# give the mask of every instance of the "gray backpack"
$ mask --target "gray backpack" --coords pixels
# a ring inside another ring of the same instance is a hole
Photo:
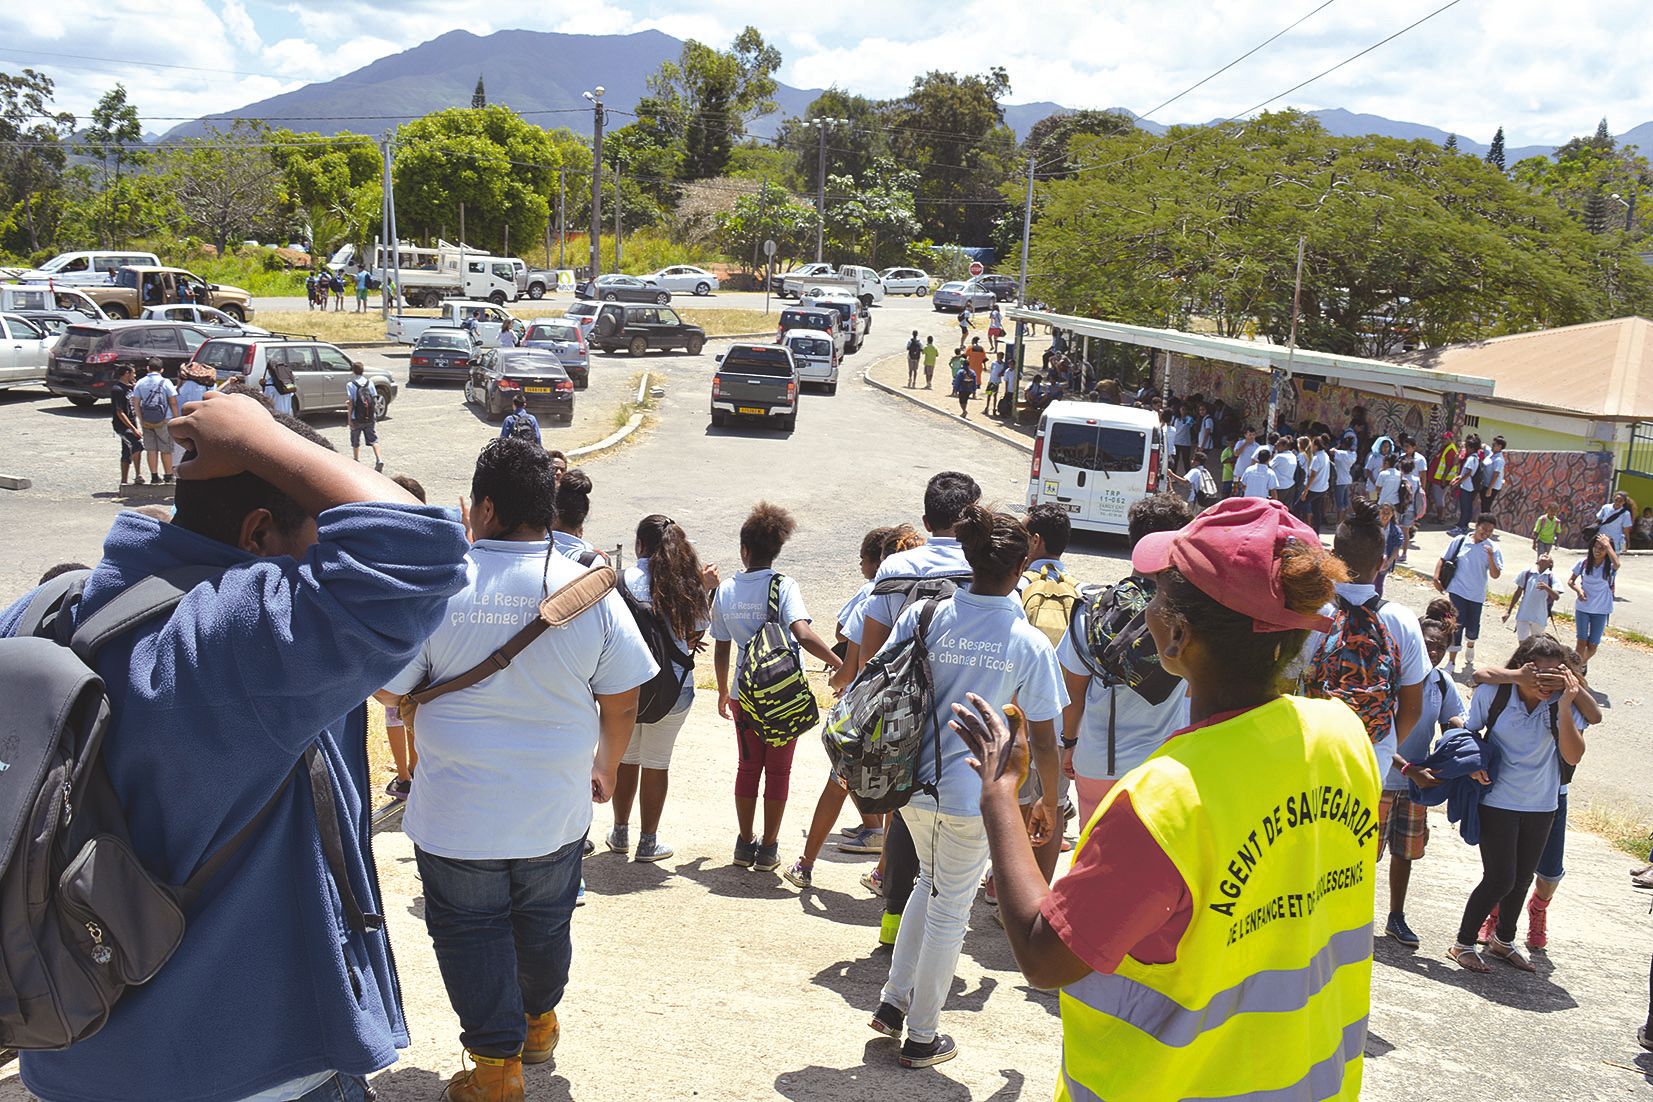
[[[67,573],[41,587],[25,610],[14,637],[0,639],[0,1048],[60,1050],[99,1031],[126,988],[148,982],[166,964],[184,937],[186,917],[206,886],[264,825],[297,774],[309,773],[324,849],[353,927],[371,928],[379,916],[362,914],[345,878],[337,815],[325,758],[313,747],[248,823],[200,865],[182,886],[170,886],[146,870],[132,848],[125,816],[100,757],[112,712],[104,684],[91,666],[98,650],[113,639],[171,611],[195,585],[221,575],[220,569],[186,568],[147,578],[124,590],[77,627],[72,619],[89,571]]]

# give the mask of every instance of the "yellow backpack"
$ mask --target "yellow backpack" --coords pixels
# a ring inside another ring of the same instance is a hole
[[[1058,647],[1066,633],[1074,610],[1081,598],[1077,584],[1066,573],[1047,566],[1036,571],[1030,570],[1023,575],[1025,583],[1022,593],[1023,611],[1028,621],[1046,635],[1054,647]]]

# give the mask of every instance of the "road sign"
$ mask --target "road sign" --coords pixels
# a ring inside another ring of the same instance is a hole
[[[973,261],[969,267],[969,272],[971,276],[978,276],[984,273],[984,266],[978,261]]]
[[[767,239],[763,244],[763,248],[764,254],[768,257],[772,257],[776,254],[778,247],[776,242],[772,239]]]

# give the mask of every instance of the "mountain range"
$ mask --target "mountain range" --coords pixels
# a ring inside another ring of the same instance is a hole
[[[380,133],[435,110],[469,105],[479,74],[489,102],[507,105],[539,125],[585,130],[591,109],[581,94],[603,85],[613,127],[625,125],[638,100],[647,94],[646,80],[664,62],[678,60],[683,42],[658,30],[623,35],[581,35],[520,30],[501,31],[485,36],[457,29],[397,54],[391,55],[330,81],[315,83],[217,115],[181,124],[165,134],[166,138],[197,137],[236,118],[257,118],[298,131]],[[1449,133],[1434,127],[1335,108],[1310,112],[1335,136],[1371,134],[1444,143]],[[775,96],[777,111],[752,121],[747,130],[760,137],[772,137],[783,118],[802,115],[822,90],[778,85]],[[1021,139],[1040,119],[1072,109],[1051,102],[1004,105],[1005,121]],[[1653,121],[1618,136],[1621,143],[1653,150]],[[1553,152],[1552,146],[1508,146],[1506,163]],[[1460,134],[1457,145],[1462,152],[1484,156],[1491,133],[1482,142]],[[1134,117],[1140,127],[1159,134],[1168,128],[1119,108]],[[1582,133],[1595,128],[1586,119]]]

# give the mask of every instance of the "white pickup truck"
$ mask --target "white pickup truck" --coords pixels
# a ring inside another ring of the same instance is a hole
[[[880,275],[873,269],[855,265],[844,265],[836,269],[829,265],[809,265],[783,280],[782,291],[785,296],[818,298],[823,295],[842,292],[860,300],[864,307],[882,301],[886,294]],[[822,268],[826,271],[809,271]]]
[[[412,345],[425,330],[434,326],[463,327],[467,318],[474,316],[477,322],[476,330],[478,338],[484,347],[496,346],[503,324],[515,319],[508,311],[490,302],[458,299],[450,299],[443,302],[440,313],[435,316],[392,315],[387,320],[386,338],[401,344]]]

